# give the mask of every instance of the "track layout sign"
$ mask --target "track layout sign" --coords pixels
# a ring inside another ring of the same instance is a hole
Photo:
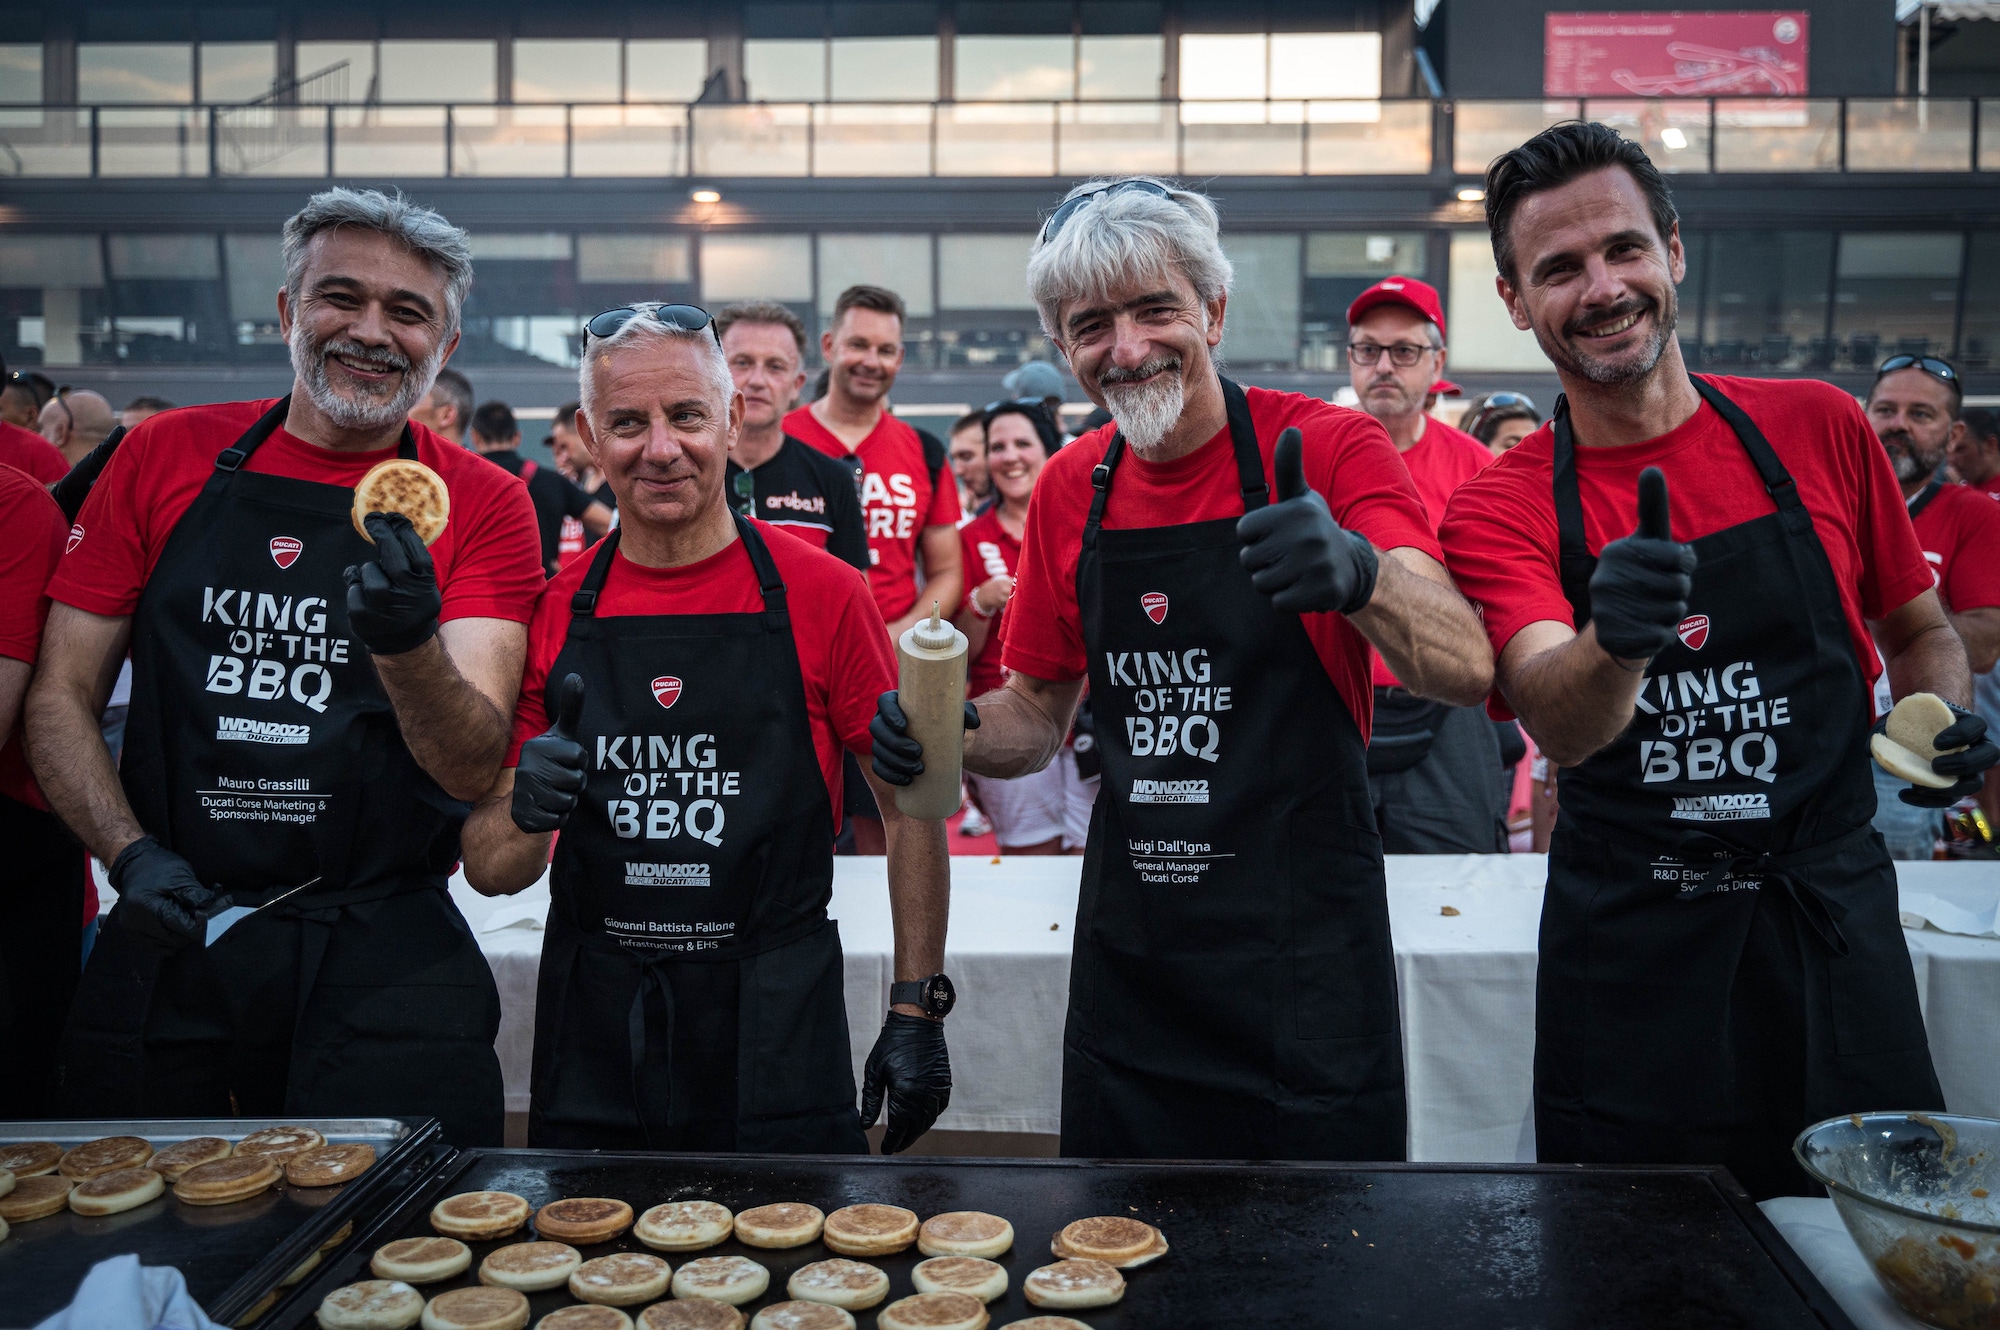
[[[1605,98],[1642,97],[1795,97],[1808,93],[1808,12],[1802,11],[1664,12],[1548,13],[1545,19],[1544,93],[1550,96]]]

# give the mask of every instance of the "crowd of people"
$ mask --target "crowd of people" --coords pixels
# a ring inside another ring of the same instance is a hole
[[[474,269],[465,233],[399,195],[328,189],[286,223],[279,313],[296,379],[285,398],[169,409],[9,378],[0,435],[0,835],[16,871],[0,925],[11,1065],[0,1116],[436,1115],[460,1145],[501,1139],[496,990],[445,881],[504,896],[549,881],[528,1139],[560,1147],[856,1152],[886,1105],[885,1151],[906,1148],[950,1102],[947,829],[896,806],[926,762],[896,689],[896,642],[935,613],[968,639],[965,788],[1007,853],[1084,855],[1063,1072],[1063,1151],[1097,1157],[1399,1159],[1406,1148],[1402,1046],[1382,855],[1504,852],[1519,785],[1550,863],[1538,984],[1535,1129],[1544,1160],[1725,1163],[1760,1197],[1801,1184],[1787,1146],[1806,1121],[1878,1106],[1942,1107],[1897,917],[1892,853],[1928,857],[1948,814],[1972,825],[2000,750],[1987,739],[2000,615],[2000,439],[1946,360],[1902,355],[1882,363],[1864,407],[1830,384],[1690,375],[1673,332],[1685,262],[1669,188],[1639,148],[1600,125],[1566,123],[1495,160],[1486,183],[1499,298],[1554,364],[1564,389],[1547,418],[1522,392],[1493,392],[1446,421],[1447,325],[1438,291],[1407,275],[1374,283],[1347,310],[1353,408],[1235,382],[1219,369],[1233,274],[1208,197],[1147,176],[1079,185],[1043,221],[1025,277],[1047,335],[1096,412],[1066,430],[1062,373],[1031,361],[938,440],[892,410],[907,308],[877,285],[841,292],[816,346],[786,305],[634,302],[587,321],[576,399],[554,412],[548,468],[521,453],[521,416],[447,366]],[[855,1105],[837,928],[827,916],[836,846],[886,857],[896,974]],[[1890,778],[1867,757],[1877,717],[1915,692],[1948,705],[1930,785]],[[426,504],[359,509],[356,485],[400,460]],[[103,861],[119,901],[78,960],[77,923],[95,917],[84,852]]]

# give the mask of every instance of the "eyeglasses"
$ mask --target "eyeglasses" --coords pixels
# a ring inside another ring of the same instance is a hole
[[[737,510],[745,517],[755,516],[755,482],[752,473],[746,470],[739,470],[732,480],[732,488],[736,501]]]
[[[1909,368],[1916,368],[1942,381],[1955,386],[1959,384],[1959,375],[1955,368],[1946,361],[1933,357],[1908,354],[1900,354],[1884,360],[1877,370],[1876,376],[1878,380],[1888,374]]]
[[[707,328],[713,331],[714,319],[707,310],[688,304],[656,304],[652,302],[640,302],[598,313],[585,324],[585,331],[588,336],[604,339],[612,337],[634,318],[649,315],[659,322],[680,331],[692,333]]]
[[[1416,365],[1424,353],[1441,349],[1428,345],[1398,344],[1386,347],[1370,343],[1350,343],[1347,348],[1348,358],[1353,365],[1370,366],[1377,364],[1385,352],[1396,367],[1406,368]]]
[[[1070,219],[1085,205],[1116,194],[1135,190],[1158,197],[1172,199],[1172,191],[1154,180],[1135,178],[1116,182],[1100,189],[1068,199],[1059,206],[1046,221],[1039,236],[1039,243],[1046,243],[1059,233]]]

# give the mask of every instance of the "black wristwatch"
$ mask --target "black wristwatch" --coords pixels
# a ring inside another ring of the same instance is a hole
[[[891,1005],[914,1005],[931,1017],[941,1020],[949,1014],[956,1002],[955,989],[948,977],[941,972],[920,980],[892,982],[890,993]]]

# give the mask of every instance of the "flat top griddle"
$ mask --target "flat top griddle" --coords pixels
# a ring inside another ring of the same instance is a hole
[[[349,1220],[359,1220],[357,1232],[421,1177],[438,1147],[438,1126],[433,1118],[269,1119],[234,1118],[107,1121],[0,1121],[0,1142],[51,1141],[68,1147],[105,1136],[130,1135],[149,1139],[157,1148],[192,1137],[215,1136],[234,1141],[269,1126],[310,1125],[333,1143],[364,1141],[377,1149],[376,1165],[352,1183],[323,1188],[296,1188],[287,1183],[246,1201],[221,1206],[190,1206],[176,1200],[171,1191],[138,1208],[102,1218],[85,1217],[66,1209],[42,1219],[15,1224],[0,1248],[0,1327],[28,1327],[69,1304],[83,1278],[97,1261],[136,1252],[144,1265],[180,1268],[196,1303],[225,1325],[251,1306]]]
[[[1323,1326],[1606,1327],[1700,1326],[1853,1330],[1849,1322],[1724,1169],[1654,1167],[1103,1163],[1085,1161],[652,1155],[472,1149],[456,1157],[340,1250],[271,1313],[268,1326],[308,1326],[324,1293],[364,1278],[373,1249],[393,1239],[430,1234],[427,1212],[441,1196],[483,1188],[516,1192],[536,1206],[567,1196],[625,1199],[637,1213],[668,1200],[710,1199],[737,1210],[780,1201],[806,1201],[828,1211],[865,1200],[902,1205],[924,1217],[950,1210],[985,1210],[1008,1218],[1016,1230],[1015,1249],[997,1260],[1010,1271],[1010,1291],[989,1307],[995,1328],[1037,1313],[1020,1292],[1025,1275],[1050,1261],[1049,1240],[1066,1222],[1093,1215],[1129,1215],[1160,1226],[1173,1246],[1167,1257],[1127,1273],[1126,1298],[1113,1308],[1066,1313],[1096,1328],[1280,1323]],[[791,1271],[832,1255],[820,1242],[785,1251],[763,1251],[729,1241],[699,1253],[659,1253],[676,1267],[697,1255],[744,1254],[771,1270],[771,1291],[743,1311],[781,1300]],[[873,1260],[891,1276],[889,1302],[914,1292],[908,1271],[923,1257],[914,1250]],[[467,1274],[423,1289],[428,1295],[475,1283],[479,1259],[498,1246],[534,1237],[526,1230],[509,1238],[477,1243]],[[585,1257],[647,1249],[629,1235],[581,1251]],[[574,1300],[557,1291],[530,1296],[535,1320]],[[861,1327],[874,1326],[877,1308],[856,1314]]]

